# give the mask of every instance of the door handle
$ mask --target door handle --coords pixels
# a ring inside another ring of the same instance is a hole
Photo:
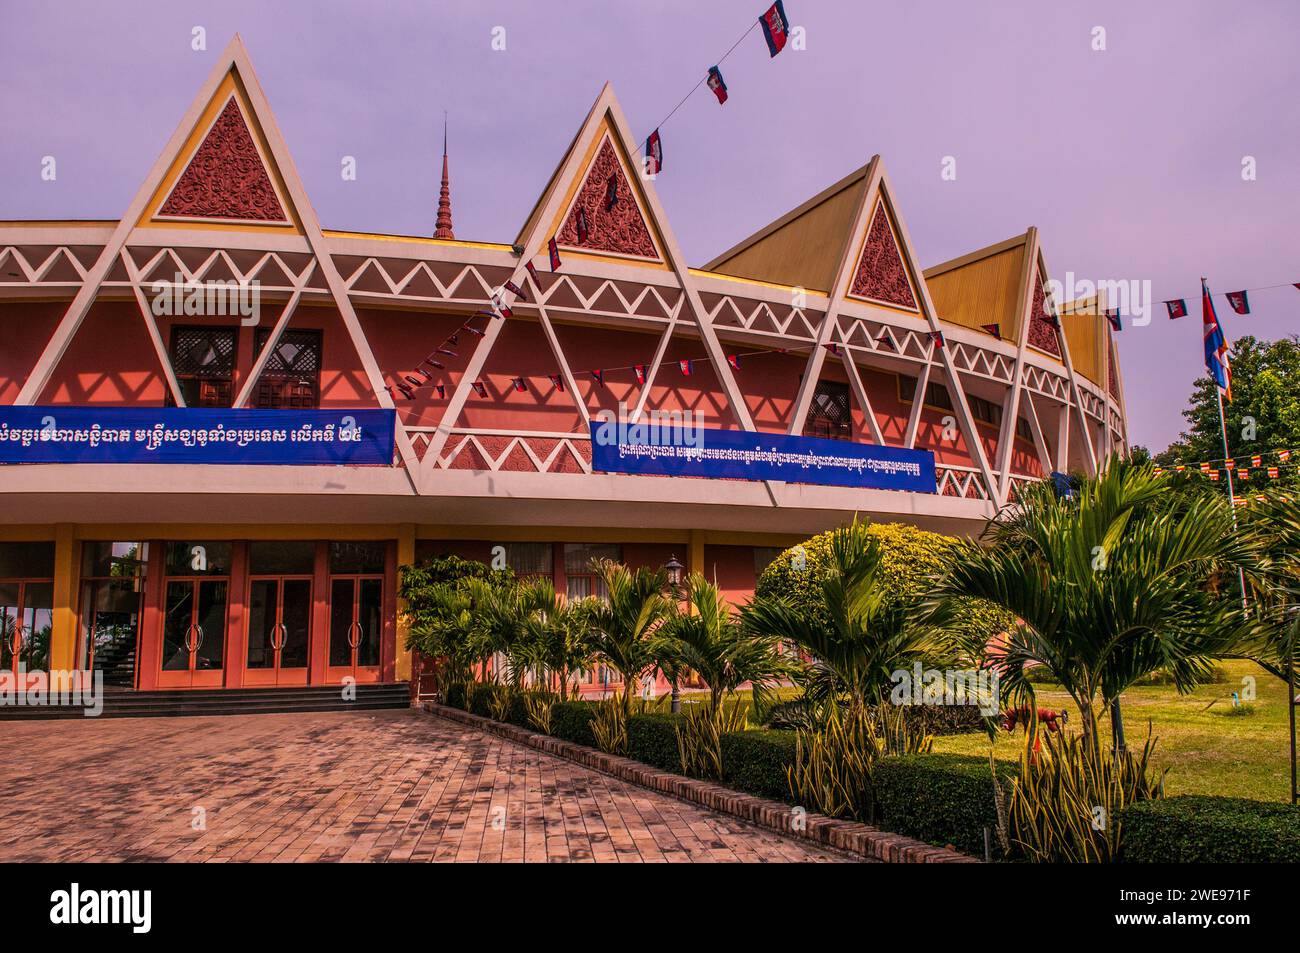
[[[204,631],[201,624],[195,623],[194,627],[195,627],[197,638],[195,646],[192,651],[197,654],[203,643],[204,639]]]
[[[20,655],[24,639],[24,625],[19,622],[15,622],[11,640],[12,651],[14,655]]]
[[[198,628],[197,623],[192,622],[188,628],[185,635],[184,644],[188,653],[193,654],[197,651],[196,630]]]
[[[271,642],[273,649],[278,652],[282,651],[287,641],[287,625],[281,622],[274,625],[272,629]],[[276,636],[278,632],[279,637],[277,642]]]
[[[354,620],[350,625],[348,631],[348,641],[351,648],[354,649],[358,647],[363,635],[363,629],[359,621]]]

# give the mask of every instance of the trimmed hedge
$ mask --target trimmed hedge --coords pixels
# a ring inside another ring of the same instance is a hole
[[[676,725],[682,721],[682,715],[656,713],[633,715],[628,722],[628,757],[663,770],[678,773],[682,771],[676,733]]]
[[[796,731],[791,730],[760,729],[722,735],[721,743],[724,783],[738,790],[758,796],[790,803],[793,799],[790,793],[786,770],[795,760]]]
[[[942,846],[951,845],[968,854],[984,856],[984,827],[996,832],[998,824],[992,777],[988,760],[981,757],[933,754],[884,757],[876,763],[873,776],[877,821],[890,831]],[[999,775],[1007,779],[1015,775],[1017,767],[1009,763],[998,763]],[[991,843],[996,858],[1001,853],[995,832]]]
[[[1289,805],[1238,798],[1197,795],[1185,795],[1165,799],[1140,802],[1125,809],[1120,816],[1123,832],[1121,861],[1131,863],[1251,863],[1294,862],[1300,859],[1300,808]]]
[[[552,711],[552,735],[562,740],[588,747],[596,747],[595,737],[591,729],[591,722],[594,716],[593,706],[589,703],[580,701],[556,703]]]

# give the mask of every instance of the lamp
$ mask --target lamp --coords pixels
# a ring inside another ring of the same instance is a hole
[[[684,566],[673,553],[663,567],[668,573],[669,583],[671,587],[675,601],[680,601],[682,597],[681,586],[681,577]],[[672,680],[670,711],[675,714],[680,712],[680,690],[677,678]]]

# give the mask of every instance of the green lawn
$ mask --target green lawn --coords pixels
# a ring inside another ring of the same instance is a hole
[[[1166,795],[1203,794],[1246,797],[1260,800],[1287,801],[1290,796],[1288,724],[1285,684],[1248,662],[1229,662],[1222,665],[1228,676],[1228,682],[1204,685],[1187,695],[1180,695],[1170,686],[1135,687],[1124,695],[1122,704],[1127,742],[1132,749],[1144,743],[1149,720],[1156,742],[1154,761],[1158,768],[1167,768]],[[990,746],[986,735],[982,733],[937,737],[934,751],[987,756]],[[997,759],[1016,760],[1022,748],[1025,734],[1018,729],[1014,734],[1000,733],[995,749]],[[1243,690],[1242,678],[1254,676],[1257,700],[1244,706],[1249,713],[1233,715],[1228,693]],[[1067,696],[1050,684],[1037,687],[1040,706],[1075,711]],[[1077,729],[1077,717],[1072,717],[1070,726]],[[1103,727],[1109,733],[1109,717]]]

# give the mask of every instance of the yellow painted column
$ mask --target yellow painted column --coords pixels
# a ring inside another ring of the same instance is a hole
[[[51,672],[71,672],[76,665],[77,627],[76,603],[79,578],[79,542],[75,537],[75,527],[71,524],[58,524],[54,527],[55,545],[55,561],[53,591],[53,612],[49,663]]]
[[[397,612],[395,670],[395,679],[402,681],[411,679],[412,666],[411,653],[407,645],[409,627],[407,602],[399,597],[397,604]],[[415,560],[415,541],[416,531],[415,524],[404,524],[398,527],[397,548],[397,559],[400,580],[400,566],[413,564]]]
[[[699,573],[708,577],[705,565],[704,542],[704,531],[696,529],[690,531],[688,556],[687,561],[687,570],[691,573]]]

